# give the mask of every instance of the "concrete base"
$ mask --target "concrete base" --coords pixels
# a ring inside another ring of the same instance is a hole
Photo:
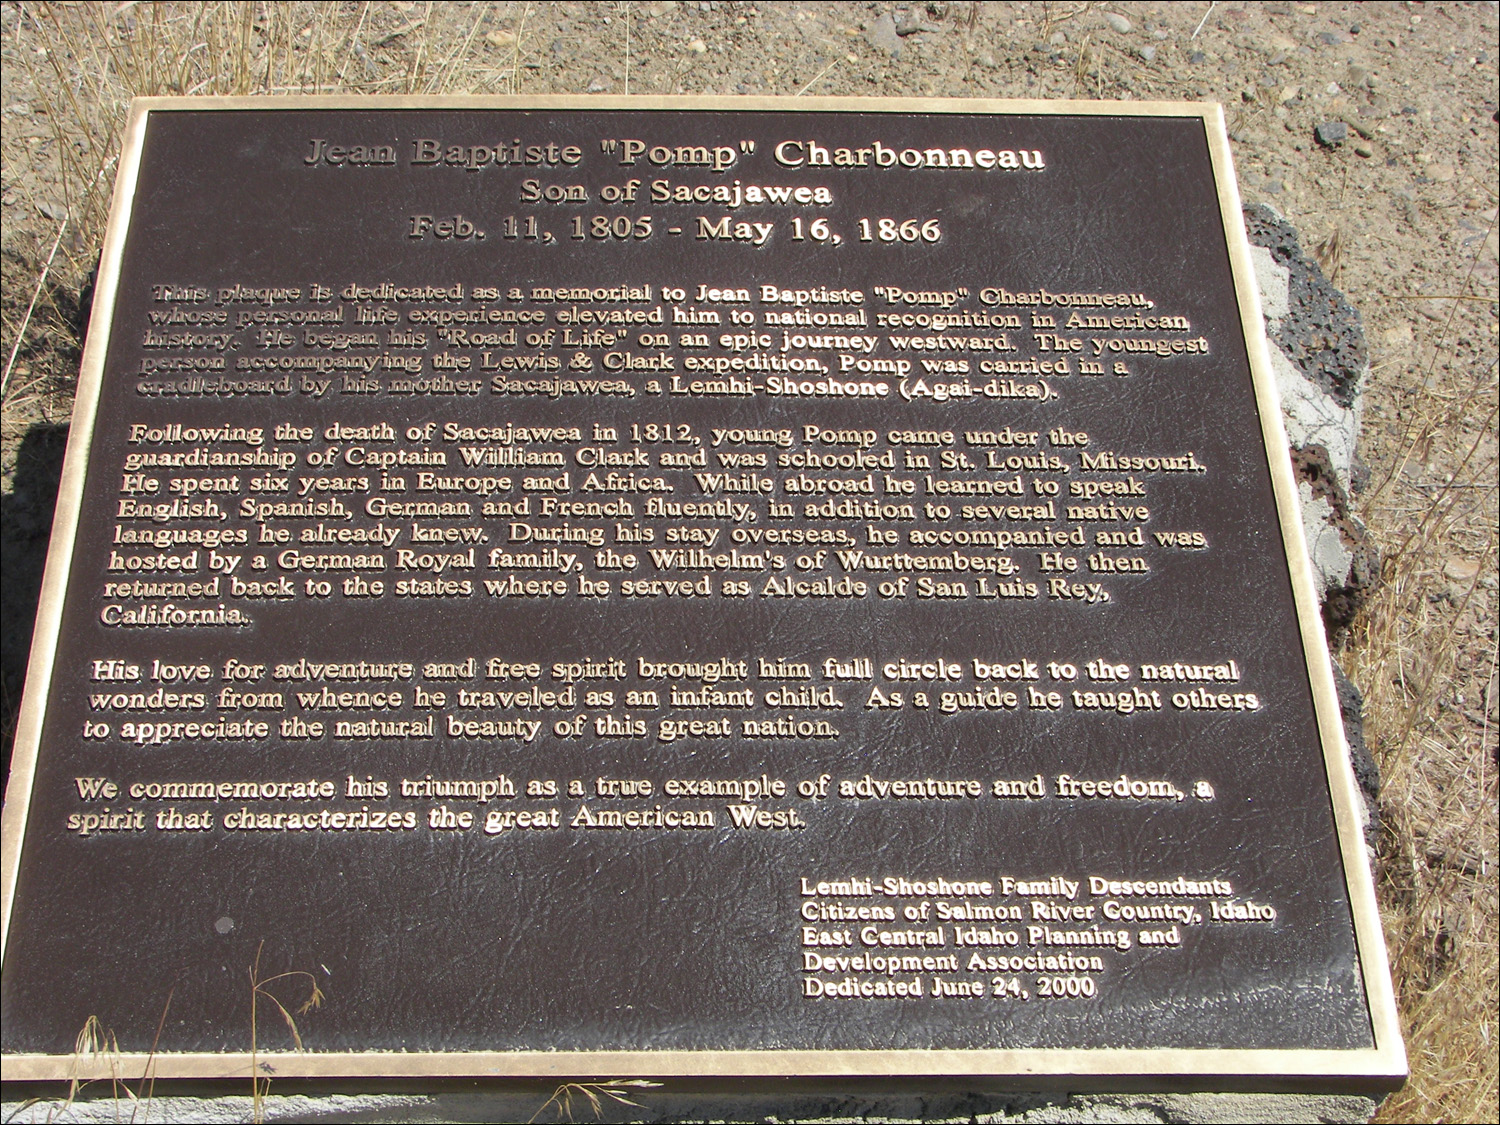
[[[673,1093],[670,1086],[620,1091],[639,1106],[622,1105],[601,1094],[598,1114],[585,1094],[575,1091],[566,1107],[544,1085],[522,1091],[454,1090],[433,1093],[269,1094],[262,1102],[265,1122],[391,1123],[528,1121],[547,1122],[799,1122],[836,1123],[909,1122],[994,1125],[1057,1123],[1313,1123],[1364,1123],[1371,1119],[1379,1103],[1358,1095],[1292,1094],[1162,1093],[1082,1095],[942,1093]],[[70,1106],[59,1100],[2,1103],[0,1119],[8,1123],[90,1123],[141,1122],[239,1123],[255,1120],[249,1095],[197,1096],[165,1094],[147,1104],[103,1090],[100,1095],[77,1098]]]

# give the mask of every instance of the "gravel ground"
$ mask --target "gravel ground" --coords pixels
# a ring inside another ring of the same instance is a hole
[[[1496,1109],[1496,965],[1497,588],[1496,573],[1497,10],[1495,4],[1177,3],[653,3],[157,5],[4,4],[0,9],[3,150],[4,357],[9,358],[33,292],[41,295],[7,381],[4,408],[5,725],[8,742],[56,461],[105,194],[63,174],[71,160],[108,189],[110,128],[129,92],[264,92],[320,88],[404,92],[915,96],[1209,100],[1224,103],[1244,198],[1279,210],[1363,316],[1371,352],[1361,451],[1371,478],[1355,502],[1385,556],[1384,586],[1339,644],[1339,657],[1367,698],[1367,736],[1384,773],[1381,895],[1415,1070],[1412,1086],[1382,1111],[1389,1120],[1481,1120]],[[217,17],[239,35],[239,54],[221,55],[206,38]],[[192,54],[200,20],[207,49]],[[57,257],[37,290],[55,237]]]

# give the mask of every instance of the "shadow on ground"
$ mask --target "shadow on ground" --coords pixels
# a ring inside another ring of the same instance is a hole
[[[3,736],[4,779],[8,779],[17,714],[19,709],[69,429],[64,423],[36,423],[27,430],[18,447],[12,490],[0,497],[0,649],[0,730]]]

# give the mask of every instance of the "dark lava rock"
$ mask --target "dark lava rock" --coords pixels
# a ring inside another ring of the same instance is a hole
[[[1269,343],[1318,388],[1344,409],[1356,409],[1368,363],[1368,352],[1360,316],[1340,291],[1328,282],[1317,262],[1303,253],[1296,230],[1267,206],[1255,204],[1243,208],[1249,242],[1269,251],[1274,261],[1288,270],[1288,312],[1281,320],[1267,325]],[[1379,582],[1380,556],[1361,520],[1353,512],[1348,492],[1368,478],[1368,470],[1355,455],[1346,482],[1340,479],[1324,446],[1311,444],[1291,450],[1295,476],[1311,490],[1312,498],[1325,500],[1332,511],[1327,526],[1337,533],[1351,560],[1346,574],[1324,576],[1319,594],[1326,628],[1331,635],[1347,628]]]
[[[1319,124],[1314,128],[1315,138],[1318,143],[1326,147],[1334,147],[1344,142],[1348,136],[1348,126],[1343,121],[1333,121]]]
[[[1360,315],[1337,288],[1328,282],[1317,262],[1303,253],[1297,232],[1271,209],[1254,203],[1243,208],[1249,242],[1269,250],[1274,260],[1289,270],[1288,313],[1277,326],[1267,326],[1272,340],[1293,364],[1345,408],[1352,408],[1360,392],[1360,383],[1368,366],[1368,353]]]

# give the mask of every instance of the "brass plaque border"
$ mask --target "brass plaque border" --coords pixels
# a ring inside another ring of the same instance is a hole
[[[1204,125],[1230,261],[1321,741],[1375,1047],[1360,1050],[1128,1049],[506,1052],[257,1052],[256,1062],[278,1078],[852,1078],[965,1078],[1002,1088],[1328,1090],[1384,1091],[1398,1088],[1407,1076],[1407,1064],[1370,867],[1359,822],[1360,799],[1348,754],[1282,415],[1221,105],[1215,103],[808,97],[316,96],[137,98],[132,102],[108,221],[59,490],[0,831],[0,958],[8,935],[44,715],[77,529],[123,255],[148,121],[153,112],[255,110],[574,110],[915,113],[1192,118]],[[249,1052],[93,1055],[4,1055],[5,1081],[130,1078],[243,1079],[253,1065]]]

